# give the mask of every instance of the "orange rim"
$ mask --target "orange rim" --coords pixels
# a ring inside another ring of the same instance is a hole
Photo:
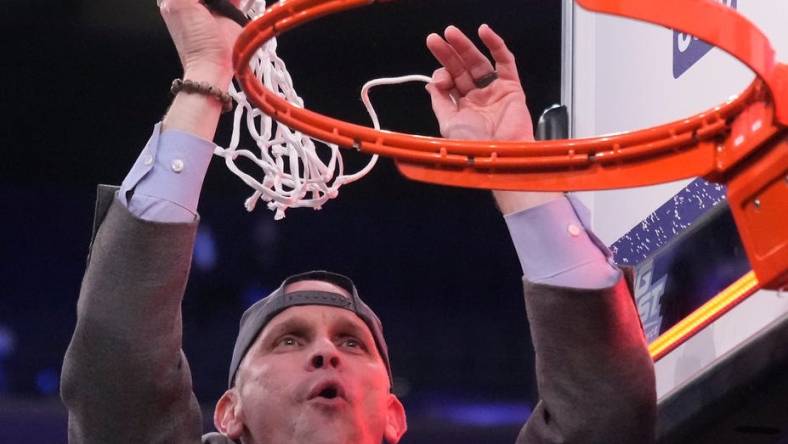
[[[742,94],[719,106],[691,117],[648,129],[595,138],[529,142],[452,140],[382,131],[346,122],[293,106],[266,88],[254,75],[250,66],[251,58],[265,42],[299,25],[323,16],[374,3],[370,0],[287,0],[271,6],[264,15],[245,27],[236,43],[233,62],[238,79],[250,102],[276,120],[316,139],[395,159],[401,172],[409,178],[441,184],[494,189],[571,191],[647,185],[696,176],[729,184],[728,196],[750,261],[761,285],[769,289],[788,281],[788,237],[780,210],[761,211],[759,196],[764,193],[777,204],[788,201],[788,188],[781,185],[788,175],[780,157],[788,137],[788,65],[776,63],[774,51],[765,35],[737,12],[711,0],[644,2],[640,0],[577,0],[579,4],[590,10],[632,18],[661,25],[692,34],[726,51],[750,67],[758,77]],[[764,231],[763,227],[777,227],[777,233]]]
[[[747,35],[748,46],[733,38],[719,38],[719,43],[754,69],[763,79],[755,82],[736,98],[717,107],[687,118],[656,127],[609,136],[541,142],[484,141],[452,140],[376,130],[336,119],[292,105],[263,86],[253,73],[249,63],[255,53],[266,41],[300,25],[323,16],[373,3],[366,0],[291,0],[275,4],[263,15],[245,28],[236,43],[234,61],[238,80],[252,103],[281,123],[320,140],[391,158],[406,164],[401,170],[407,175],[429,181],[430,174],[420,174],[411,167],[450,171],[449,174],[470,170],[483,174],[514,173],[518,175],[547,170],[563,170],[568,173],[537,189],[571,190],[590,189],[588,184],[578,185],[572,178],[578,169],[618,170],[624,165],[640,165],[634,171],[630,169],[623,183],[630,186],[664,182],[694,176],[718,175],[733,166],[719,160],[726,158],[726,144],[719,142],[730,134],[731,124],[735,117],[754,103],[769,102],[764,91],[776,85],[774,53],[764,35],[739,15],[719,5],[712,4],[712,12],[721,20],[727,20]],[[687,3],[675,0],[660,3],[659,7],[645,5],[641,2],[616,0],[579,0],[587,8],[664,24],[676,24],[678,29],[689,25],[689,13],[672,14],[664,11],[683,10]],[[671,163],[670,158],[677,153],[698,148],[714,140],[716,149],[705,151],[702,170],[678,157]],[[467,182],[468,186],[522,189],[515,175],[503,184],[500,179],[488,181],[478,177]],[[622,186],[622,179],[609,181],[601,175],[592,188],[604,189]],[[706,22],[691,24],[703,36],[711,26],[705,26]],[[661,158],[668,159],[668,165],[663,161],[654,172],[650,162]],[[438,174],[432,181],[449,184],[450,180],[440,179],[446,174]],[[763,125],[762,132],[776,132],[775,125]]]

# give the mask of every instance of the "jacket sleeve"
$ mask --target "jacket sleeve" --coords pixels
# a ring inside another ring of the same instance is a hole
[[[597,444],[648,444],[654,441],[656,394],[653,362],[647,350],[638,315],[625,279],[621,278],[614,287],[596,290],[573,289],[525,282],[525,301],[536,357],[536,373],[540,400],[517,438],[517,444],[568,443]]]
[[[100,187],[94,226],[94,235],[77,307],[77,324],[65,357],[61,378],[61,395],[69,413],[69,442],[77,443],[200,443],[201,424],[199,406],[191,388],[191,374],[181,348],[182,340],[181,303],[190,267],[191,255],[197,224],[166,224],[147,222],[136,218],[114,199],[114,187]]]

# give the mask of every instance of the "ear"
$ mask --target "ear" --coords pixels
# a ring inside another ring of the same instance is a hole
[[[239,439],[243,430],[243,424],[240,405],[238,395],[235,389],[229,389],[221,396],[216,405],[214,415],[214,425],[218,431],[233,440]]]
[[[390,394],[386,413],[387,419],[386,427],[384,433],[385,441],[390,444],[397,444],[406,431],[407,429],[407,421],[404,407],[398,398],[394,395]]]

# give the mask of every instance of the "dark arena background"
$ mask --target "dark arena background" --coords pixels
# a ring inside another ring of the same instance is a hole
[[[203,406],[206,429],[211,426],[213,404],[223,391],[239,318],[244,309],[293,273],[321,267],[353,276],[363,298],[381,315],[391,353],[396,390],[407,408],[409,428],[403,444],[512,444],[537,399],[533,355],[523,299],[520,266],[503,221],[489,192],[428,185],[404,180],[389,159],[382,159],[368,177],[341,189],[340,196],[319,210],[289,209],[286,219],[277,222],[263,204],[249,214],[242,205],[252,191],[215,158],[207,175],[199,207],[202,220],[184,304],[184,348],[190,362],[196,393]],[[0,443],[44,444],[66,442],[66,415],[57,395],[62,360],[75,324],[77,298],[88,249],[96,184],[120,184],[170,102],[169,84],[183,73],[154,0],[110,2],[79,0],[4,0],[2,16],[2,113],[0,187]],[[362,85],[373,78],[411,74],[430,74],[438,66],[424,45],[426,36],[453,24],[472,35],[480,24],[487,23],[503,37],[516,56],[534,122],[545,108],[561,101],[562,2],[537,0],[396,0],[321,19],[280,37],[278,49],[307,108],[369,126],[359,94]],[[428,135],[439,135],[423,83],[373,89],[372,100],[384,129]],[[787,443],[786,429],[770,429],[760,441],[729,441],[747,443]],[[361,168],[367,156],[346,150],[347,169]],[[226,116],[215,141],[226,147],[231,132]]]

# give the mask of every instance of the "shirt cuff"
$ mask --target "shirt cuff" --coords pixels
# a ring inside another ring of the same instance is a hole
[[[606,288],[615,284],[620,279],[620,270],[612,263],[612,256],[607,248],[586,226],[583,221],[588,219],[588,210],[577,200],[573,198],[552,200],[544,204],[504,216],[523,270],[524,277],[532,282],[577,288],[591,289]]]
[[[211,142],[188,133],[176,130],[161,131],[161,123],[155,126],[152,135],[123,182],[118,194],[118,199],[136,216],[146,220],[160,222],[192,222],[196,217],[200,192],[215,145]]]

